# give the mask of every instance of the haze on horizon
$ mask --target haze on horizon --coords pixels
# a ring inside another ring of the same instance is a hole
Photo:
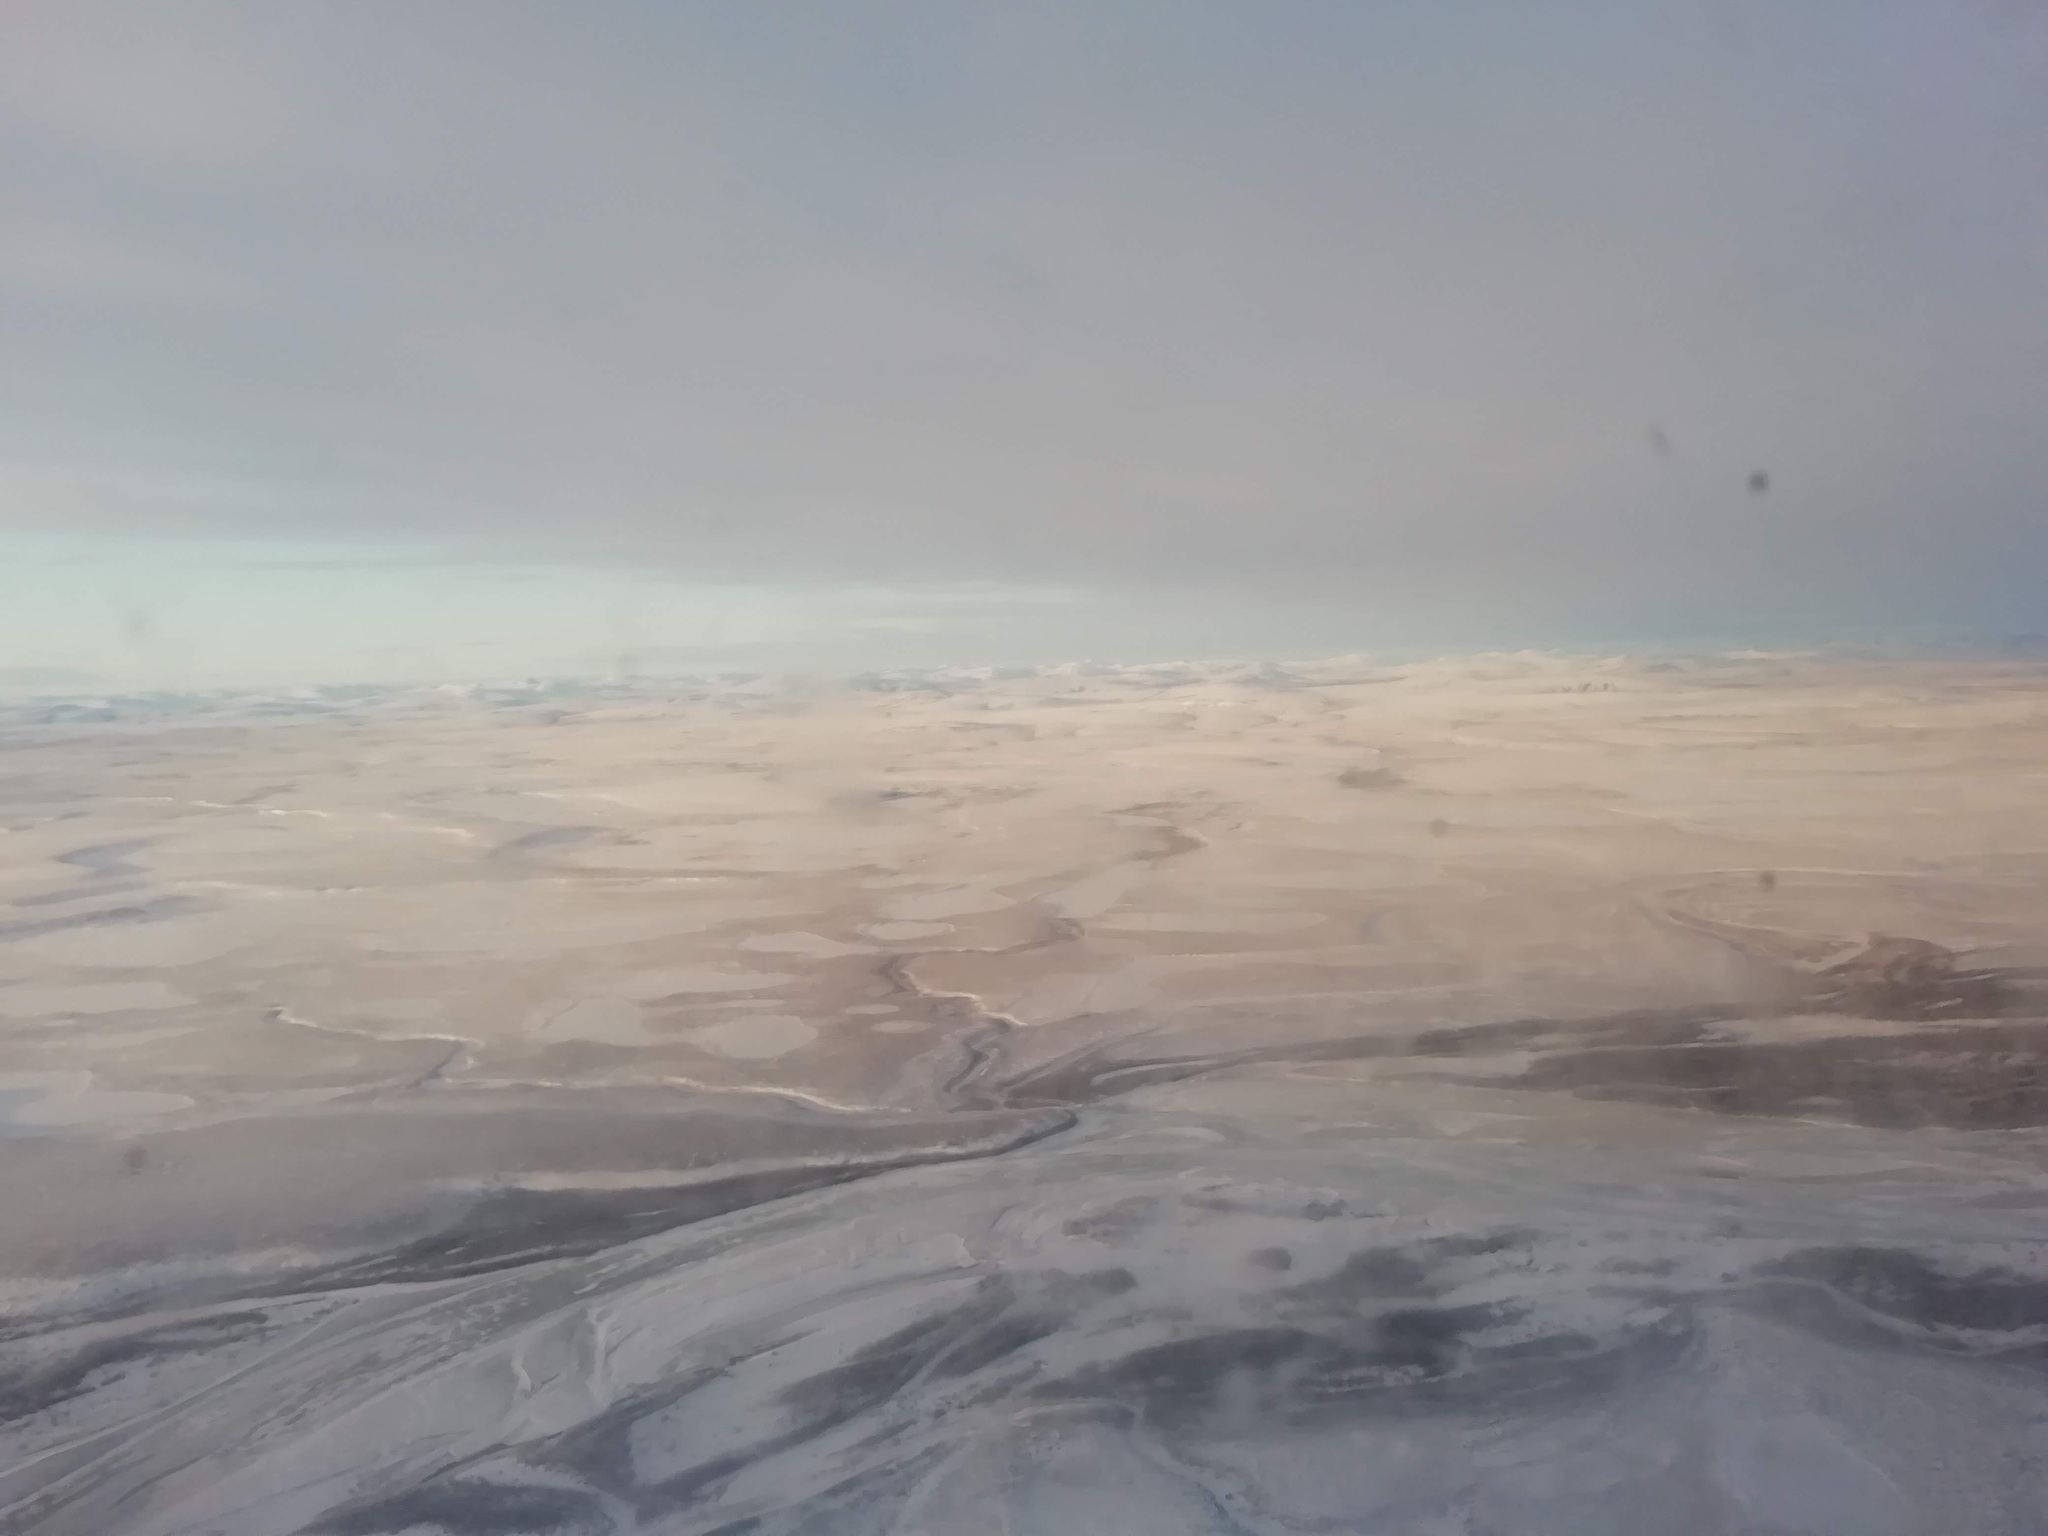
[[[0,1531],[28,1536],[1637,1536],[2040,1536],[2048,1497],[2048,1077],[2048,7],[2039,0],[1045,0],[179,0],[0,0]]]
[[[505,5],[432,0],[158,6],[18,0],[0,16],[0,540],[0,665],[168,678],[408,674],[608,664],[619,655],[999,660],[1426,645],[2040,631],[2048,444],[2037,423],[2048,375],[2048,11],[2015,3],[1293,4]]]

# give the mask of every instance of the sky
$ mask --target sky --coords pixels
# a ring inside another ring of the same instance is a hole
[[[0,7],[0,675],[285,682],[731,664],[810,667],[1468,646],[1798,641],[1883,632],[2041,633],[2048,616],[2048,8],[2026,0],[1038,1],[362,0],[5,1]]]

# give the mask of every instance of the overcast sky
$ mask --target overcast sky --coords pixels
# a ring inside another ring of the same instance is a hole
[[[293,666],[345,672],[371,650],[489,645],[541,666],[514,614],[548,608],[546,657],[915,634],[921,654],[1334,648],[1699,635],[1816,637],[1873,626],[2048,630],[2048,7],[2025,0],[1012,1],[679,3],[674,0],[260,0],[245,4],[8,0],[0,10],[0,526],[7,535],[0,665],[105,665],[109,655],[261,660],[281,593],[316,639]]]

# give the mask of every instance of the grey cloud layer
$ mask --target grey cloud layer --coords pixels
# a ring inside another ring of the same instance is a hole
[[[5,23],[0,470],[10,523],[294,536],[522,540],[585,559],[656,559],[739,576],[1230,583],[1280,590],[1459,590],[1565,605],[2028,621],[2035,600],[2017,573],[2048,555],[2048,448],[2034,426],[2048,363],[2048,30],[2026,6],[1434,6],[501,5],[373,2],[344,5],[15,5]]]

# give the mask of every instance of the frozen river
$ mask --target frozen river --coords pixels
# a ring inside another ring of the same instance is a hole
[[[1512,657],[1404,668],[1142,669],[922,677],[863,692],[715,686],[15,709],[0,817],[0,1218],[9,1314],[0,1353],[5,1527],[86,1536],[312,1533],[1370,1533],[1374,1536],[2034,1533],[2048,1479],[2048,682],[2027,668]]]

